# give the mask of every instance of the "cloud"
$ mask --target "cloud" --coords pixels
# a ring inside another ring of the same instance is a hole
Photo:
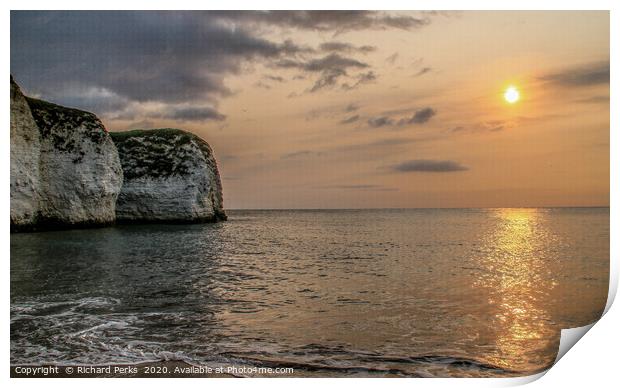
[[[319,79],[317,80],[309,91],[310,93],[315,92],[322,89],[327,88],[334,86],[337,82],[339,78],[346,75],[346,71],[342,69],[331,69],[329,70],[325,70]]]
[[[351,57],[339,55],[334,50],[350,54],[364,54],[375,50],[370,46],[358,46],[342,41],[326,42],[320,46],[330,55],[315,58],[321,51],[293,41],[275,38],[282,29],[308,30],[338,34],[355,30],[416,29],[430,24],[431,13],[398,13],[367,11],[11,11],[11,72],[26,91],[52,101],[112,117],[131,117],[140,114],[142,105],[149,104],[195,106],[196,117],[225,117],[222,113],[214,114],[198,113],[206,103],[215,111],[221,100],[234,94],[225,82],[228,78],[239,74],[250,65],[259,63],[281,68],[290,67],[300,71],[296,79],[313,75],[313,83],[307,91],[312,92],[337,86],[343,78],[351,78],[356,86],[370,81],[374,73],[355,74],[368,68],[368,64]],[[279,76],[265,76],[264,81],[283,82],[283,78]]]
[[[276,66],[283,68],[297,68],[309,72],[322,72],[327,70],[355,68],[367,68],[369,65],[352,58],[344,57],[334,53],[333,53],[321,58],[313,59],[307,61],[283,60],[277,63]]]
[[[318,188],[325,189],[329,189],[350,190],[360,190],[383,191],[398,191],[398,188],[387,187],[382,185],[370,184],[353,184],[349,185],[331,185],[321,186]]]
[[[394,120],[393,120],[386,116],[381,116],[379,117],[372,117],[367,121],[369,125],[370,126],[374,128],[378,128],[386,126],[390,126],[394,125]]]
[[[276,67],[297,69],[309,73],[318,73],[319,77],[308,91],[311,93],[325,88],[329,88],[335,86],[341,77],[347,76],[348,69],[363,69],[369,67],[369,65],[353,58],[348,57],[344,57],[338,54],[333,53],[321,58],[316,58],[305,61],[286,59],[280,61],[276,63]]]
[[[577,100],[576,101],[580,103],[599,104],[609,104],[610,102],[610,96],[608,95],[597,95],[599,96],[594,96]]]
[[[495,132],[502,131],[505,129],[514,127],[514,123],[502,120],[491,120],[477,123],[467,126],[459,125],[451,128],[446,131],[454,134],[461,133],[474,133]]]
[[[283,77],[279,76],[269,75],[265,75],[264,78],[271,81],[282,83],[286,82],[286,81]]]
[[[318,47],[323,51],[332,52],[357,53],[367,54],[376,50],[376,47],[368,45],[358,46],[349,43],[343,42],[332,41],[323,43]]]
[[[386,115],[376,117],[372,117],[367,121],[369,125],[374,128],[387,127],[401,127],[409,125],[418,125],[423,124],[429,121],[437,112],[433,108],[427,107],[426,108],[420,109],[414,112],[414,114],[410,117],[401,118],[397,120]]]
[[[540,124],[548,121],[568,117],[563,114],[554,114],[550,113],[534,116],[516,116],[509,120],[497,119],[478,122],[474,123],[457,125],[447,129],[443,132],[450,134],[472,134],[497,132],[512,129],[516,127],[532,123],[536,124]],[[590,102],[588,101],[576,100],[576,102]],[[601,101],[595,101],[592,103],[597,103]]]
[[[278,42],[269,40],[242,26],[232,28],[219,20],[216,15],[206,12],[104,11],[12,11],[11,16],[11,71],[26,90],[58,103],[74,106],[101,114],[122,108],[111,105],[112,97],[119,104],[154,102],[177,104],[208,103],[215,107],[220,99],[233,94],[224,81],[227,76],[239,74],[244,63],[254,61],[273,61],[285,58],[294,58],[310,50],[289,40]]]
[[[377,78],[376,74],[372,71],[368,71],[370,72],[360,74],[355,77],[356,81],[356,82],[352,84],[344,83],[341,86],[343,90],[351,90],[355,89],[361,85],[374,82]]]
[[[430,138],[404,138],[385,138],[363,143],[350,144],[339,146],[332,150],[339,153],[344,152],[352,152],[356,153],[363,152],[366,154],[373,152],[386,153],[393,154],[396,148],[401,148],[405,145],[420,142],[431,140]]]
[[[428,122],[435,114],[436,116],[436,111],[433,109],[429,107],[422,109],[415,112],[413,116],[407,121],[407,124],[420,124]]]
[[[261,81],[259,81],[253,84],[253,85],[258,88],[267,89],[267,90],[271,89],[271,86]]]
[[[388,16],[382,19],[381,22],[385,24],[385,26],[390,27],[406,30],[422,27],[430,23],[429,19],[416,18],[405,16],[396,16],[392,17]]]
[[[149,129],[154,128],[154,122],[149,120],[141,120],[143,121],[134,122],[130,124],[124,128],[125,130],[140,129]]]
[[[226,119],[225,115],[221,114],[214,109],[210,107],[187,107],[185,108],[173,108],[169,111],[161,115],[162,119],[163,118],[180,121],[192,121],[199,122],[211,120],[216,121],[222,121]]]
[[[402,138],[386,138],[380,139],[366,144],[367,146],[376,147],[381,146],[379,147],[388,146],[399,146],[412,143],[423,141],[428,139],[403,138]]]
[[[432,71],[432,68],[428,67],[425,67],[421,69],[412,76],[417,77],[418,77],[428,73]]]
[[[130,100],[106,88],[98,87],[90,87],[83,85],[69,85],[73,92],[62,100],[63,104],[70,107],[76,107],[88,110],[94,110],[95,107],[98,113],[105,113],[124,110],[130,104]],[[39,96],[39,98],[44,98],[43,96]]]
[[[280,159],[293,159],[312,156],[321,156],[325,153],[321,152],[318,152],[309,150],[299,150],[301,151],[297,151],[289,153],[283,154]]]
[[[466,171],[468,168],[455,161],[447,160],[438,160],[418,159],[416,160],[410,160],[391,166],[391,170],[398,172],[427,172],[436,173],[449,172]]]
[[[358,30],[379,30],[393,28],[408,30],[420,28],[430,24],[430,13],[418,13],[422,16],[405,15],[393,16],[386,12],[346,10],[347,11],[255,11],[251,12],[227,11],[215,12],[221,17],[226,17],[232,21],[251,22],[274,26],[286,27],[295,29],[321,31],[330,31],[336,34]]]
[[[570,68],[564,70],[539,77],[539,79],[562,87],[581,87],[605,84],[609,84],[610,76],[610,64],[608,60],[603,62],[597,62]]]
[[[359,120],[360,116],[359,115],[355,115],[344,119],[339,122],[341,124],[348,124],[353,123]]]
[[[348,105],[344,108],[344,111],[349,113],[352,112],[357,111],[360,107],[357,105],[353,103],[352,103]]]
[[[394,52],[393,54],[386,58],[386,62],[387,62],[393,65],[395,63],[399,56],[399,54],[398,52]]]

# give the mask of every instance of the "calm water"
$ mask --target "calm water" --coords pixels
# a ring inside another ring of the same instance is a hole
[[[609,209],[378,210],[324,211],[231,211],[229,222],[203,225],[155,225],[11,235],[11,364],[104,364],[176,359],[198,364],[293,365],[297,374],[314,376],[377,375],[446,376],[508,376],[532,373],[549,366],[556,356],[560,329],[591,323],[599,317],[606,302],[609,268]]]

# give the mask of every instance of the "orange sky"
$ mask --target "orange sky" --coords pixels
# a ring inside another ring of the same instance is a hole
[[[333,208],[609,206],[609,12],[521,11],[465,12],[428,15],[429,22],[420,28],[359,28],[342,31],[298,28],[288,25],[264,25],[255,29],[257,36],[279,43],[288,41],[317,50],[323,43],[348,43],[350,49],[300,54],[295,65],[286,66],[282,61],[263,59],[242,60],[239,71],[223,74],[221,80],[231,92],[217,99],[216,108],[226,119],[213,121],[183,121],[134,115],[129,119],[110,113],[99,114],[111,131],[142,127],[177,127],[195,132],[213,145],[220,166],[226,208]],[[312,60],[326,59],[331,53],[364,64],[345,67],[346,75],[337,75],[335,83],[312,90],[326,73],[312,70]],[[518,87],[522,98],[512,106],[501,97],[509,84]],[[140,102],[140,109],[154,111],[165,108],[162,102]]]

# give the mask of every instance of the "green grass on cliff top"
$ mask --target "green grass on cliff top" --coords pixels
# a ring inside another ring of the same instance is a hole
[[[193,140],[196,140],[200,143],[206,143],[205,140],[194,134],[180,129],[170,128],[162,128],[158,129],[137,129],[119,132],[109,132],[115,142],[122,142],[129,139],[137,137],[157,138],[161,138],[168,140],[179,137],[182,142]]]
[[[212,152],[208,144],[199,137],[193,134],[179,129],[165,128],[162,129],[139,129],[121,132],[111,132],[110,134],[117,147],[123,168],[124,179],[129,180],[146,177],[157,178],[166,177],[174,175],[181,176],[189,174],[192,166],[196,164],[196,155],[182,145],[194,143],[207,158],[212,158]]]
[[[134,137],[149,137],[153,136],[162,137],[170,137],[183,136],[198,137],[190,133],[179,129],[171,128],[163,128],[159,129],[136,129],[127,131],[117,132],[110,132],[111,136],[116,140],[122,141]]]
[[[188,143],[192,140],[195,140],[200,149],[210,155],[213,152],[207,142],[195,134],[183,130],[172,128],[161,128],[159,129],[137,129],[120,132],[110,132],[111,137],[115,143],[121,145],[126,141],[133,138],[148,138],[153,143],[164,143],[173,144],[177,146]],[[174,143],[170,142],[174,139]]]

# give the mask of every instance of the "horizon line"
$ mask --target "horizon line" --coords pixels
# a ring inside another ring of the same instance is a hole
[[[605,208],[609,209],[611,205],[593,205],[591,206],[508,206],[470,207],[387,207],[381,208],[377,207],[359,208],[299,208],[227,208],[226,211],[251,210],[469,210],[476,209],[480,210],[491,209],[600,209]]]

